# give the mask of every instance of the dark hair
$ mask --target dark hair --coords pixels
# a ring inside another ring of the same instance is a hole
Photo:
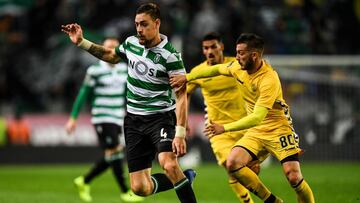
[[[237,44],[243,43],[246,44],[249,49],[254,49],[260,52],[263,52],[264,48],[264,39],[259,36],[255,34],[251,33],[244,33],[240,35],[237,40],[236,43]]]
[[[202,41],[215,40],[220,41],[218,42],[222,42],[222,39],[220,34],[216,32],[209,32],[211,33],[207,33],[203,38]]]
[[[136,11],[136,14],[146,13],[146,14],[150,15],[153,20],[160,19],[160,10],[158,6],[154,3],[147,3],[140,5]]]

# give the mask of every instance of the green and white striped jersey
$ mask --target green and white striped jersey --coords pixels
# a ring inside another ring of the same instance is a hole
[[[93,65],[88,68],[84,82],[73,108],[71,115],[73,118],[77,118],[80,109],[86,99],[90,97],[92,109],[91,107],[92,118],[91,120],[93,124],[106,123],[114,123],[122,126],[125,113],[125,100],[126,90],[127,68],[127,64],[122,62],[113,66],[101,60],[97,65]]]
[[[138,38],[135,36],[128,37],[120,46],[115,49],[116,53],[121,57],[126,59],[128,64],[127,93],[127,111],[130,113],[140,115],[147,115],[156,113],[169,111],[175,109],[175,97],[172,89],[169,83],[169,76],[172,74],[184,74],[186,73],[180,53],[175,50],[165,35],[160,35],[162,40],[156,47],[146,48],[140,44]]]

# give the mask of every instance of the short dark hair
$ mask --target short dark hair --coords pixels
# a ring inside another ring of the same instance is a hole
[[[214,40],[218,40],[216,41],[222,42],[222,40],[221,35],[217,32],[210,32],[205,35],[204,36],[202,40],[203,41]]]
[[[153,20],[160,19],[160,10],[158,5],[154,3],[147,3],[140,5],[136,11],[136,14],[146,13],[146,14],[150,15]]]
[[[254,49],[260,51],[258,52],[263,52],[264,48],[264,39],[259,36],[255,34],[251,33],[244,33],[240,35],[237,40],[236,43],[237,44],[243,43],[246,44],[249,49]]]

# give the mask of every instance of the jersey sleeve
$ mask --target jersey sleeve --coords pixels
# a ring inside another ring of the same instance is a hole
[[[81,109],[85,102],[89,97],[91,93],[93,88],[95,85],[95,81],[94,77],[90,74],[91,72],[91,66],[88,70],[83,83],[79,92],[73,105],[71,113],[71,118],[76,119],[77,119],[78,116]]]
[[[115,47],[115,52],[122,60],[127,61],[126,52],[126,47],[127,41],[125,41],[117,47]]]
[[[181,54],[176,52],[169,55],[166,61],[165,67],[168,73],[168,75],[177,74],[186,74],[186,72],[182,59]]]
[[[185,84],[187,84],[187,93],[190,94],[197,88],[200,86],[200,79],[194,79],[196,80],[189,81]],[[201,65],[199,65],[194,67],[193,67],[189,73],[187,74],[191,74],[191,73],[200,69],[201,69]]]
[[[260,95],[255,105],[264,107],[268,109],[272,109],[273,105],[274,105],[275,101],[279,94],[278,95],[279,90],[281,87],[279,79],[272,74],[267,74],[269,75],[264,75],[259,85],[259,91]]]
[[[85,76],[85,78],[83,82],[83,86],[93,87],[95,86],[96,80],[92,73],[92,67],[90,67],[90,69],[89,67]]]
[[[195,82],[197,81],[193,81],[189,82],[185,85],[187,85],[186,88],[188,94],[191,94],[195,89],[199,87],[199,85]]]

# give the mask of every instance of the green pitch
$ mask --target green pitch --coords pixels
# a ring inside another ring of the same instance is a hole
[[[0,203],[74,203],[81,202],[78,198],[76,191],[72,184],[72,180],[77,176],[85,172],[89,169],[90,165],[42,165],[40,166],[0,166]],[[317,203],[360,203],[360,163],[350,163],[332,162],[322,163],[306,162],[302,164],[302,169],[309,184],[312,187]],[[196,168],[198,175],[195,181],[194,187],[199,203],[223,203],[238,202],[227,183],[227,178],[223,169],[213,164],[206,164]],[[295,203],[296,199],[295,194],[288,184],[279,165],[274,163],[270,166],[261,170],[261,177],[266,185],[277,195],[281,196],[288,203]],[[115,203],[120,202],[118,189],[110,171],[100,177],[94,180],[92,184],[92,195],[95,203]],[[170,191],[149,197],[143,203],[174,203],[178,202],[174,191]],[[154,172],[160,172],[159,168],[155,167]],[[255,197],[257,203],[262,202]]]

